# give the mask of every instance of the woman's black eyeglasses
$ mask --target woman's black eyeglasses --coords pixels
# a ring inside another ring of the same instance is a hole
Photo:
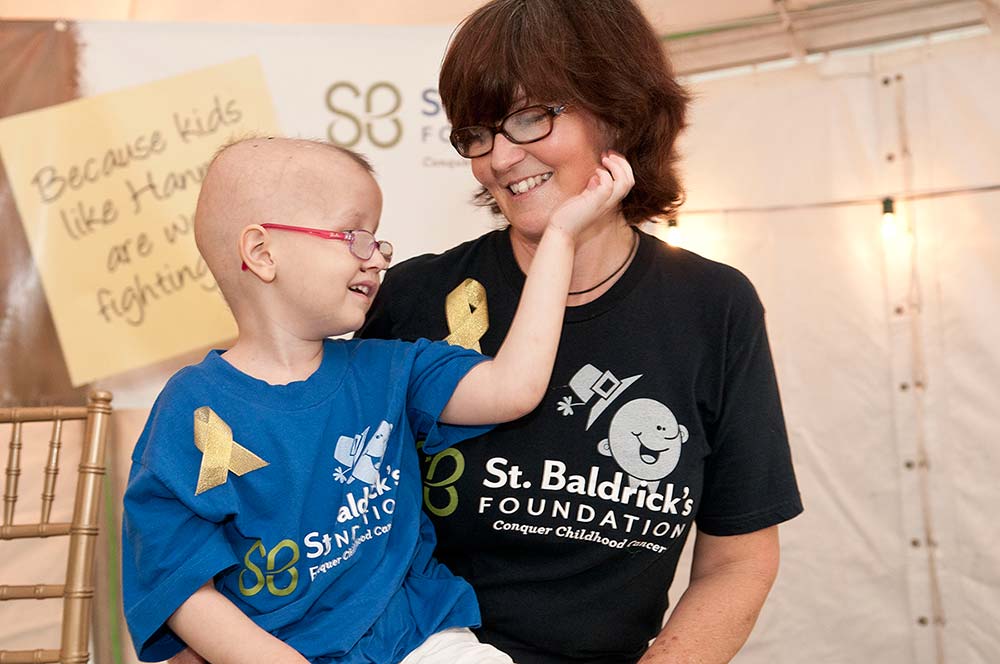
[[[510,113],[494,126],[477,125],[454,129],[450,135],[450,141],[461,156],[468,158],[473,158],[485,155],[493,150],[495,134],[500,133],[511,142],[517,144],[528,144],[545,138],[553,131],[554,118],[566,110],[566,103],[558,106],[536,105],[529,106]]]

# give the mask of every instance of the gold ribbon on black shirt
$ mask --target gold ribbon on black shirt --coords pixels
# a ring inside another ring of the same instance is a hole
[[[448,343],[481,352],[480,340],[486,332],[489,326],[487,299],[486,291],[482,284],[471,278],[467,278],[446,297],[446,316],[449,334],[444,340]]]

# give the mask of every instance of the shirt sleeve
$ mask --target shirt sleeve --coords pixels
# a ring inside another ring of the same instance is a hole
[[[418,436],[424,435],[424,450],[432,454],[447,448],[463,440],[483,434],[492,429],[494,425],[476,426],[452,425],[439,422],[439,417],[461,379],[475,366],[489,358],[477,352],[443,342],[420,339],[415,344],[415,355],[407,395],[407,412],[413,428]]]
[[[717,419],[708,426],[712,451],[706,462],[704,492],[697,519],[699,529],[711,535],[732,535],[753,532],[790,519],[803,511],[794,474],[775,373],[766,331],[763,308],[749,282],[745,282],[746,290],[733,306],[730,317],[724,369],[722,407]]]
[[[122,585],[125,616],[139,659],[143,661],[163,661],[186,646],[166,625],[166,621],[193,592],[223,571],[237,565],[239,561],[225,535],[224,522],[236,511],[227,487],[219,487],[196,498],[194,494],[202,456],[193,443],[192,409],[184,408],[183,399],[177,408],[165,408],[161,394],[134,453],[124,498],[122,541]]]

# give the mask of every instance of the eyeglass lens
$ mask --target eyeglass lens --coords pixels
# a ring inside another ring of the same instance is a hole
[[[545,106],[532,106],[516,112],[504,118],[498,130],[514,143],[521,144],[533,142],[546,137],[552,131],[554,112]],[[452,137],[454,146],[461,155],[470,158],[487,154],[492,150],[495,132],[492,128],[481,126],[473,126],[460,129],[454,132]]]
[[[387,241],[378,241],[373,234],[368,231],[362,230],[351,231],[352,239],[349,245],[351,252],[358,258],[362,260],[369,260],[377,248],[386,260],[391,260],[393,253],[393,246]]]

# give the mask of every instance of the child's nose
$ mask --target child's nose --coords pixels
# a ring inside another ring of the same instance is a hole
[[[363,262],[362,270],[368,270],[374,268],[378,271],[384,270],[389,266],[389,261],[377,248],[368,260]]]

